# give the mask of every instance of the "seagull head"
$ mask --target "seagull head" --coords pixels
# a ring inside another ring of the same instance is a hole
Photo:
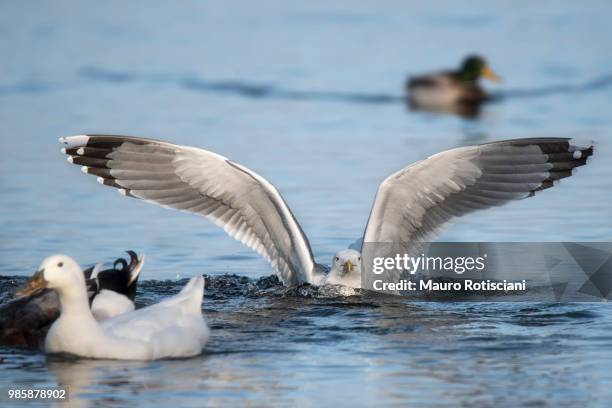
[[[17,292],[17,296],[28,296],[36,294],[46,288],[61,290],[67,288],[71,288],[77,285],[85,285],[84,277],[79,265],[71,258],[65,255],[53,255],[44,260],[37,271],[27,283]]]
[[[355,286],[355,282],[360,282],[361,278],[362,258],[361,253],[352,249],[347,249],[337,252],[334,257],[333,262],[328,277],[327,282],[333,284],[341,284],[351,286]],[[354,280],[353,284],[349,283]]]

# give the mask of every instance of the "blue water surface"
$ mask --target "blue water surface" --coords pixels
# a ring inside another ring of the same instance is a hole
[[[379,182],[396,170],[444,149],[517,137],[575,137],[598,142],[595,157],[573,177],[535,197],[465,217],[440,238],[449,241],[610,241],[612,230],[612,5],[606,1],[511,2],[323,1],[302,2],[105,1],[4,2],[0,4],[0,217],[0,275],[30,275],[45,256],[61,251],[86,264],[117,257],[128,248],[147,254],[143,279],[174,280],[200,273],[215,275],[230,273],[256,278],[274,273],[267,263],[205,219],[124,198],[66,163],[56,138],[73,134],[98,133],[146,136],[213,150],[260,173],[279,188],[308,236],[318,261],[328,265],[333,254],[361,236]],[[0,388],[18,384],[72,384],[74,405],[146,406],[241,406],[456,405],[608,406],[612,393],[612,312],[607,304],[553,305],[440,303],[412,305],[404,302],[355,299],[333,301],[299,297],[206,299],[204,303],[214,331],[204,356],[188,360],[136,363],[49,359],[39,352],[0,349]],[[500,98],[475,118],[407,110],[401,98],[406,75],[455,66],[470,52],[482,53],[505,82],[486,86]]]

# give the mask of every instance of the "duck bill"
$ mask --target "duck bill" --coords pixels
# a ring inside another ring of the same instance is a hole
[[[350,260],[348,260],[344,263],[343,267],[343,271],[345,274],[348,273],[352,272],[353,270],[354,265],[353,264]]]
[[[490,67],[486,66],[482,69],[481,74],[483,77],[496,82],[501,82],[502,78],[495,73]]]
[[[44,270],[40,270],[36,272],[16,294],[16,296],[21,297],[31,296],[38,293],[46,288],[48,283],[44,278]]]

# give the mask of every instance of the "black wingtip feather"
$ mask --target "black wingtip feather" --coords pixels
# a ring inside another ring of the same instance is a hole
[[[533,196],[537,192],[554,186],[560,180],[571,176],[577,167],[585,166],[594,152],[595,143],[591,141],[585,142],[581,142],[568,138],[526,138],[524,139],[514,139],[492,142],[483,145],[503,145],[520,147],[523,146],[537,146],[546,156],[548,163],[552,164],[548,177],[542,181],[540,186],[530,192],[529,196]]]
[[[72,163],[78,165],[97,168],[107,168],[106,164],[107,164],[108,160],[107,159],[75,155],[77,156],[72,156]]]
[[[87,147],[82,147],[78,149],[74,149],[75,151],[74,155],[84,156],[89,157],[95,158],[106,159],[108,154],[112,153],[112,149],[107,148]]]
[[[102,168],[92,167],[86,166],[86,169],[83,171],[87,173],[87,174],[91,174],[105,179],[114,180],[114,177],[110,174],[110,169],[106,168]]]

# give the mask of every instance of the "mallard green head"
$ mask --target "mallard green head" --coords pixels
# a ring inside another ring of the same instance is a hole
[[[465,58],[458,72],[459,78],[463,81],[475,81],[482,77],[495,81],[500,81],[501,79],[487,64],[483,57],[472,55]]]

